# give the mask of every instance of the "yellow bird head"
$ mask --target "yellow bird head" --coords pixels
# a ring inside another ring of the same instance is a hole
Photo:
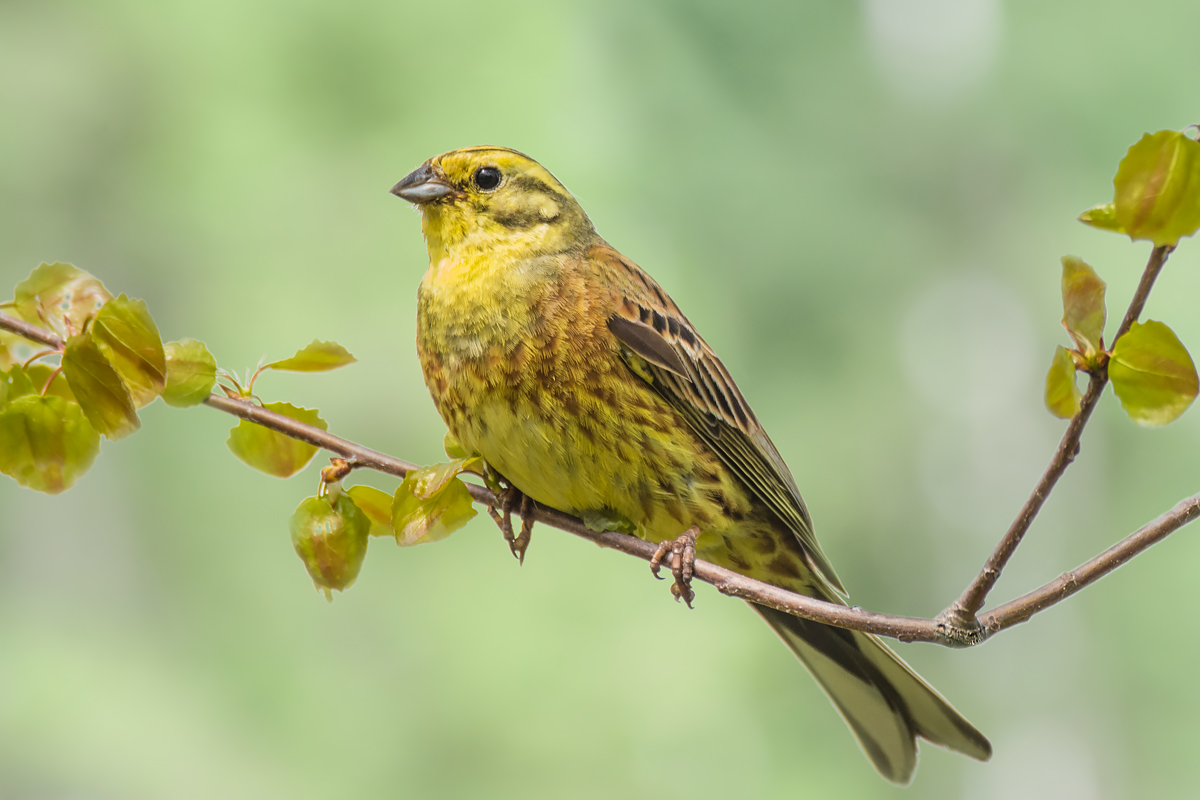
[[[432,264],[444,258],[467,258],[486,252],[506,251],[517,257],[565,251],[591,240],[595,235],[593,226],[573,196],[550,172],[528,156],[504,147],[475,146],[444,153],[425,162],[391,189],[392,193],[415,204],[422,211],[422,229],[428,244]]]

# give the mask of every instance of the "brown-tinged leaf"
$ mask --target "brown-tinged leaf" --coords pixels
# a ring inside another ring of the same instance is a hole
[[[1047,407],[1054,416],[1066,419],[1074,417],[1080,409],[1081,393],[1076,384],[1076,366],[1068,350],[1062,346],[1058,346],[1046,378],[1044,399]]]
[[[1090,360],[1101,350],[1101,339],[1106,319],[1105,296],[1105,284],[1087,263],[1075,256],[1063,256],[1062,290],[1064,313],[1062,323],[1081,353]]]
[[[282,478],[290,477],[304,468],[319,450],[316,446],[298,440],[243,419],[238,425],[231,429],[227,445],[234,455],[247,464],[269,475]],[[319,410],[296,407],[286,402],[265,403],[263,407],[322,430],[327,430],[327,423],[319,417]]]
[[[121,377],[136,408],[141,408],[162,394],[166,379],[166,364],[163,344],[155,323],[144,301],[130,298],[123,294],[105,304],[96,315],[90,330],[96,344]]]
[[[371,521],[370,536],[395,536],[392,527],[392,514],[393,496],[373,487],[365,485],[355,485],[344,491]]]
[[[1130,330],[1114,344],[1108,370],[1115,391],[1128,415],[1140,425],[1149,426],[1163,425],[1175,419],[1185,411],[1195,398],[1200,385],[1194,364],[1189,353],[1170,328],[1161,322],[1133,323]]]
[[[1177,131],[1162,131],[1146,135],[1131,147],[1119,166],[1114,182],[1115,187],[1113,220],[1116,226],[1135,240],[1150,240],[1156,245],[1175,245],[1181,237],[1191,235],[1200,229],[1200,144]]]
[[[355,582],[366,554],[371,521],[347,495],[343,494],[331,504],[327,498],[309,497],[301,502],[290,518],[289,525],[293,545],[315,585],[328,599],[332,599],[331,590],[343,591]]]
[[[22,486],[50,494],[57,494],[71,487],[93,462],[99,450],[99,436],[84,416],[79,406],[60,397],[26,394],[0,407],[0,471],[16,480]]]
[[[137,430],[140,424],[133,402],[123,381],[111,363],[96,344],[90,329],[68,339],[62,359],[62,366],[71,390],[88,420],[97,431],[112,440],[123,438]]]
[[[396,492],[392,508],[392,526],[395,532],[397,544],[404,546],[437,541],[446,537],[466,524],[476,513],[469,491],[464,483],[456,477],[451,477],[438,492],[424,499],[417,497],[414,493],[410,477],[406,477]]]
[[[163,397],[167,405],[180,408],[193,406],[202,403],[211,393],[216,383],[216,361],[203,342],[194,339],[186,338],[177,342],[167,343],[164,347],[167,374]]]
[[[479,457],[463,458],[414,470],[407,474],[395,494],[391,509],[391,520],[398,544],[405,546],[443,539],[476,515],[468,489],[456,476],[465,471],[482,471],[483,462]]]
[[[358,360],[338,343],[314,340],[310,344],[299,350],[290,358],[270,363],[265,368],[280,370],[302,372],[323,372],[339,368],[356,362]]]
[[[33,270],[29,277],[16,286],[14,296],[15,311],[28,322],[46,327],[64,338],[82,331],[86,320],[97,313],[112,296],[97,278],[67,263],[56,262],[51,264],[43,263]]]

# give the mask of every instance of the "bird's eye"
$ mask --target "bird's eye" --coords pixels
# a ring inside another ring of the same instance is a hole
[[[480,167],[474,174],[474,182],[477,188],[484,191],[489,191],[494,189],[501,183],[501,175],[500,170],[494,167]]]

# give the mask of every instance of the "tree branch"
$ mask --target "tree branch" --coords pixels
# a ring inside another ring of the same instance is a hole
[[[1024,621],[1089,585],[1200,515],[1200,493],[1178,504],[1175,508],[1090,561],[1037,590],[987,614],[978,634],[966,636],[941,620],[889,615],[848,607],[793,593],[701,560],[695,562],[694,577],[714,586],[719,592],[770,607],[817,622],[911,642],[925,642],[957,647],[979,644],[993,634]],[[248,400],[213,395],[204,402],[210,406],[330,451],[355,465],[400,477],[417,466],[364,447],[259,406]],[[581,519],[535,502],[532,513],[537,521],[570,533],[595,543],[649,561],[657,548],[651,543],[622,533],[592,531]],[[488,488],[467,482],[474,502],[495,507],[500,501]]]
[[[1088,387],[1082,398],[1079,411],[1072,419],[1054,455],[1038,483],[980,572],[959,598],[939,616],[938,620],[949,628],[957,631],[956,636],[967,639],[984,634],[984,626],[976,616],[1009,560],[1019,545],[1058,480],[1079,453],[1081,435],[1108,381],[1106,365],[1091,374]],[[1125,334],[1140,316],[1155,281],[1173,248],[1166,245],[1154,248],[1113,342]]]
[[[1020,623],[1091,584],[1200,515],[1200,494],[1193,496],[1095,558],[1037,590],[988,612],[980,623],[974,616],[1053,486],[1078,451],[1079,435],[1107,380],[1107,375],[1093,375],[1084,399],[1043,478],[985,568],[961,599],[936,619],[895,616],[848,607],[789,592],[701,560],[695,561],[695,577],[714,586],[720,592],[817,622],[911,642],[924,642],[956,647],[974,645],[1007,628]],[[341,438],[262,407],[249,400],[213,394],[203,402],[209,406],[324,449],[360,467],[400,477],[417,466]],[[655,552],[655,545],[621,533],[592,531],[578,518],[536,503],[532,515],[538,521],[606,547],[649,561]],[[1156,248],[1115,340],[1135,322],[1171,248]],[[0,312],[0,328],[60,350],[65,342],[53,333]],[[495,507],[499,499],[485,486],[466,483],[474,502]],[[967,614],[967,625],[946,617],[969,597],[978,604]]]
[[[724,594],[748,600],[815,621],[909,641],[921,641],[952,644],[940,636],[933,620],[880,614],[827,602],[790,592],[698,559],[694,571],[695,577],[712,585]],[[358,466],[401,477],[417,466],[361,446],[242,399],[226,397],[214,394],[204,401],[209,406],[327,450]],[[649,561],[655,553],[655,545],[633,536],[615,532],[596,532],[587,527],[581,519],[535,502],[532,512],[536,521],[568,532],[602,546]],[[474,501],[487,506],[497,506],[500,500],[486,487],[465,481]]]
[[[816,621],[911,641],[939,641],[935,625],[931,620],[885,615],[851,608],[792,593],[698,559],[695,563],[695,577],[711,584],[724,594],[749,600]],[[213,394],[203,402],[209,406],[324,449],[350,462],[353,466],[367,468],[402,478],[418,466],[364,447],[255,404],[251,401]],[[656,546],[638,538],[617,532],[596,532],[587,527],[581,519],[535,502],[532,512],[536,521],[568,532],[602,546],[650,561],[656,551]],[[486,506],[497,506],[500,500],[486,487],[465,481],[474,501]]]

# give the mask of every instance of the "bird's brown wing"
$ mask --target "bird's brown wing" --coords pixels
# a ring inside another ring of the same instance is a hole
[[[614,278],[616,305],[607,321],[610,332],[628,348],[627,362],[637,357],[645,363],[630,363],[631,368],[663,397],[727,466],[797,537],[813,567],[844,595],[845,590],[816,539],[810,516],[791,473],[721,361],[697,333],[678,307],[645,272],[605,243],[591,247],[587,257]]]

